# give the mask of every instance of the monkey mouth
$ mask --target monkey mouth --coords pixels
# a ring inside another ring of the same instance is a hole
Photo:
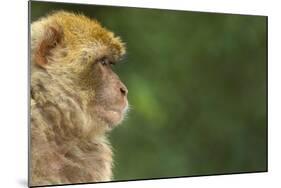
[[[122,116],[126,114],[128,110],[129,107],[128,102],[126,99],[125,101],[122,105],[115,107],[117,106],[109,108],[108,109],[107,111],[109,111],[117,113],[122,115]]]
[[[111,129],[115,127],[122,122],[127,113],[129,106],[128,108],[128,103],[126,100],[122,105],[118,104],[118,105],[98,106],[96,105],[94,109],[95,109],[95,114],[97,114],[100,119],[101,120],[106,123],[109,129]]]
[[[121,108],[112,108],[107,111],[109,111],[117,113],[122,115],[126,113],[128,109],[128,105],[125,106]]]

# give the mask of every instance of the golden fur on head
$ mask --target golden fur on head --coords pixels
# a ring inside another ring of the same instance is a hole
[[[32,31],[31,41],[32,39],[32,48],[35,48],[38,44],[38,40],[42,39],[42,35],[46,35],[46,28],[51,26],[54,27],[59,27],[59,29],[63,31],[63,36],[65,45],[67,46],[69,50],[75,50],[75,51],[79,48],[87,48],[91,43],[102,44],[105,46],[110,46],[109,52],[117,61],[125,52],[125,48],[124,43],[122,43],[119,37],[115,37],[113,33],[109,31],[102,27],[98,21],[89,18],[81,14],[76,14],[64,11],[57,11],[50,15],[39,20],[32,24],[31,33]]]
[[[97,63],[101,59],[106,58],[111,62],[116,63],[125,52],[124,44],[111,32],[102,27],[97,21],[84,16],[63,11],[58,11],[31,24],[31,30],[31,152],[31,186],[89,182],[111,180],[112,152],[106,138],[105,133],[115,125],[121,122],[128,105],[126,97],[127,89],[117,76],[107,67]]]

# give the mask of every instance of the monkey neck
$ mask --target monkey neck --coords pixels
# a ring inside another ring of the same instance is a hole
[[[110,145],[107,140],[105,131],[94,116],[86,112],[81,106],[79,96],[75,96],[75,91],[65,87],[66,82],[54,80],[55,78],[43,70],[33,70],[31,77],[31,111],[32,115],[31,124],[31,133],[32,155],[35,154],[33,162],[34,167],[39,163],[44,172],[49,171],[47,178],[45,174],[40,175],[40,170],[33,173],[41,177],[42,181],[48,179],[55,179],[58,177],[63,178],[58,181],[67,182],[100,181],[109,181],[111,178],[112,154]],[[68,173],[75,170],[78,173]],[[64,176],[59,175],[63,171]],[[79,174],[84,174],[80,178]],[[71,84],[69,81],[67,84]]]

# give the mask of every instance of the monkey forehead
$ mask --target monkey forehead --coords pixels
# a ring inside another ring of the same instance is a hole
[[[59,11],[54,13],[49,16],[53,21],[61,27],[63,31],[63,35],[66,45],[72,46],[74,48],[82,46],[80,45],[94,44],[94,43],[110,47],[112,54],[117,58],[123,56],[125,53],[125,44],[121,41],[120,37],[114,35],[114,33],[107,30],[106,28],[102,27],[98,21],[94,19],[91,19],[81,14],[77,14],[64,11]]]

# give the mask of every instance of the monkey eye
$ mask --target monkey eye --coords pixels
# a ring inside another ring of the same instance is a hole
[[[105,66],[106,65],[110,64],[109,63],[108,59],[104,58],[102,59],[98,62]]]
[[[101,58],[103,59],[99,60],[99,64],[100,63],[104,66],[110,65],[114,65],[114,63],[110,61],[110,60],[106,58]]]

